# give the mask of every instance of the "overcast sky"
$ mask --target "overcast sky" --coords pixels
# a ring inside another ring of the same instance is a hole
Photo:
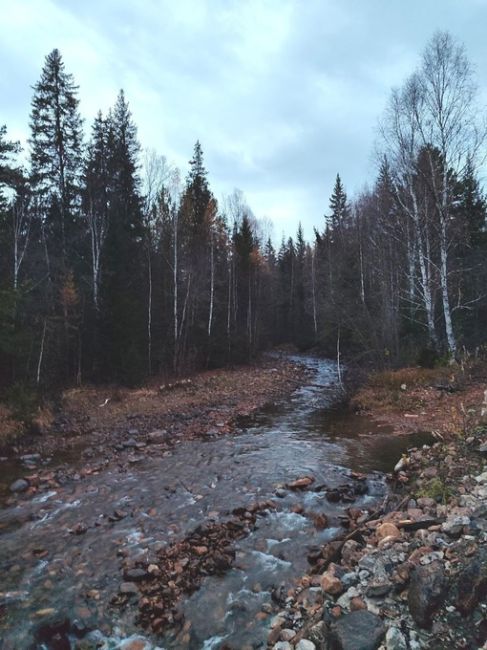
[[[218,197],[240,187],[256,215],[273,219],[276,237],[293,233],[301,220],[308,238],[314,225],[321,227],[336,173],[340,172],[346,188],[352,196],[375,177],[375,162],[372,154],[378,120],[393,86],[400,85],[417,64],[421,49],[437,29],[446,29],[466,45],[468,55],[476,67],[483,103],[487,104],[487,0],[138,0],[0,0],[0,124],[6,123],[11,136],[26,142],[32,86],[38,79],[46,54],[59,47],[67,68],[80,86],[81,111],[89,126],[96,112],[112,105],[120,88],[124,88],[134,116],[142,146],[153,148],[186,171],[195,141],[200,138],[212,188]]]

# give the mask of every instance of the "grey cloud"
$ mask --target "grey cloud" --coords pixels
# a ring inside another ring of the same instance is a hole
[[[217,195],[228,193],[236,186],[244,190],[256,215],[273,217],[277,237],[284,228],[293,233],[300,219],[310,237],[313,225],[321,226],[336,173],[340,172],[350,195],[360,190],[365,182],[372,182],[375,174],[372,153],[378,119],[386,103],[391,86],[399,85],[415,66],[424,44],[436,29],[448,29],[467,45],[469,56],[477,65],[481,89],[487,88],[487,46],[483,35],[487,14],[486,4],[477,0],[463,2],[423,0],[409,2],[294,0],[146,0],[137,4],[128,0],[86,0],[82,3],[68,3],[63,0],[19,0],[0,25],[0,58],[9,62],[0,81],[0,117],[14,133],[26,136],[31,89],[39,74],[46,53],[58,46],[65,56],[66,65],[80,83],[81,109],[89,124],[98,108],[107,109],[121,86],[126,90],[143,145],[154,148],[183,167],[184,175],[195,139],[202,140],[211,183]]]

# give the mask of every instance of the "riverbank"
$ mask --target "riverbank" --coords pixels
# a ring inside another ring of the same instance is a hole
[[[487,409],[487,362],[469,362],[431,369],[415,367],[397,370],[371,373],[368,377],[352,394],[351,407],[355,411],[372,415],[374,419],[386,425],[391,426],[396,434],[407,434],[423,431],[431,432],[446,440],[456,437],[459,433],[474,429],[482,422],[482,411]]]
[[[357,648],[364,650],[408,650],[454,648],[462,649],[487,647],[487,606],[484,601],[487,591],[487,428],[484,424],[484,367],[477,366],[467,372],[406,370],[374,376],[358,390],[353,403],[382,422],[394,426],[396,434],[429,429],[435,431],[438,442],[409,450],[398,462],[390,479],[390,494],[380,506],[370,511],[349,507],[345,534],[319,549],[311,558],[310,570],[289,593],[284,607],[273,620],[268,645],[276,650],[351,650]]]
[[[111,386],[78,388],[65,391],[56,412],[45,410],[39,416],[35,433],[23,434],[0,449],[0,494],[7,494],[11,485],[15,494],[33,495],[41,490],[54,489],[68,480],[78,480],[101,471],[114,461],[122,468],[138,463],[144,456],[163,455],[179,442],[199,438],[209,439],[233,432],[239,419],[250,415],[264,406],[288,395],[303,382],[307,372],[301,364],[277,357],[263,357],[256,363],[231,369],[223,369],[201,372],[182,380],[164,384],[153,384],[136,390]]]

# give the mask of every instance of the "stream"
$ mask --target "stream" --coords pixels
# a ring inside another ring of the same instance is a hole
[[[339,516],[350,506],[366,508],[382,498],[387,490],[383,473],[391,471],[402,451],[425,441],[420,435],[396,437],[369,418],[333,409],[338,393],[336,365],[331,361],[301,356],[293,359],[314,371],[310,379],[290,397],[242,422],[237,434],[209,440],[199,440],[179,443],[167,457],[144,456],[142,461],[123,471],[115,465],[94,475],[0,510],[0,634],[5,650],[55,648],[42,642],[36,631],[45,620],[63,617],[99,631],[100,647],[111,648],[123,647],[123,640],[142,633],[160,648],[221,649],[265,648],[271,616],[259,615],[279,611],[271,593],[280,587],[287,589],[308,570],[307,550],[330,540],[341,531]],[[185,640],[171,636],[153,638],[137,626],[135,606],[122,611],[111,603],[122,582],[120,552],[136,555],[153,552],[188,534],[204,521],[224,521],[234,509],[256,500],[274,499],[277,509],[257,518],[257,526],[248,536],[236,542],[236,562],[224,576],[206,576],[200,588],[182,604],[187,631]],[[352,471],[367,473],[367,491],[350,503],[329,503],[323,490],[292,491],[282,489],[285,484],[307,474],[313,476],[316,484],[331,489],[350,484]],[[325,513],[330,524],[322,530],[317,529],[309,513]],[[74,534],[81,521],[87,530],[81,534]],[[294,511],[297,505],[305,509],[302,515]]]

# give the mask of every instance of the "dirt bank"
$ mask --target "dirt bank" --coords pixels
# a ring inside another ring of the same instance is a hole
[[[471,430],[482,422],[482,408],[487,408],[485,391],[487,387],[487,364],[483,362],[432,369],[410,368],[371,374],[366,382],[357,390],[352,399],[351,406],[359,412],[368,413],[382,423],[392,426],[397,434],[426,431],[435,433],[445,439],[453,438],[460,432]]]

